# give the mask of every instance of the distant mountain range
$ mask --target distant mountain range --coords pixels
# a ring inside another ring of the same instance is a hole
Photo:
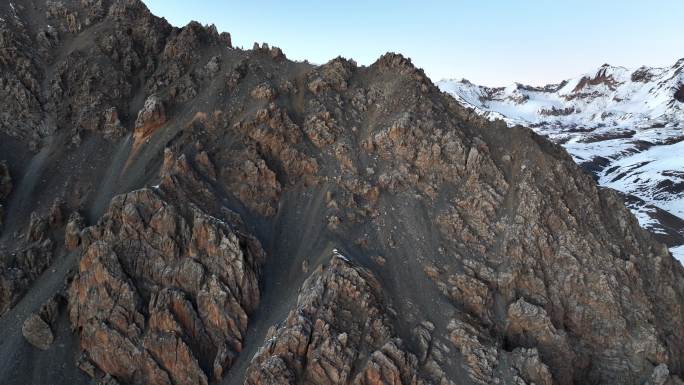
[[[672,247],[675,254],[684,257],[684,248],[675,247],[684,243],[684,136],[684,58],[670,67],[660,68],[644,67],[629,69],[605,64],[592,73],[542,87],[533,87],[517,83],[507,87],[493,88],[476,85],[466,80],[443,80],[437,84],[442,90],[452,95],[461,103],[490,119],[501,119],[510,125],[525,125],[564,146],[577,162],[593,174],[601,185],[613,188],[626,194],[628,204],[643,226],[651,230]]]

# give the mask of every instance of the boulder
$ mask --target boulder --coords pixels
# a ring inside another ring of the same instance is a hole
[[[54,336],[49,324],[42,319],[38,314],[31,314],[27,320],[24,323],[22,327],[22,334],[29,343],[35,347],[42,350],[47,350],[54,341]]]
[[[37,313],[32,313],[24,322],[22,328],[22,334],[29,343],[35,347],[42,350],[47,350],[54,341],[55,337],[53,332],[53,328],[57,320],[59,312],[64,300],[61,294],[56,294],[45,302]]]
[[[81,232],[84,226],[84,219],[79,213],[75,211],[70,216],[66,225],[64,234],[64,238],[65,248],[70,251],[76,249],[80,244],[80,240]]]

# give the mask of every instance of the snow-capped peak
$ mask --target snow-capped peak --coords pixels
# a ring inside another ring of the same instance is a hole
[[[679,123],[684,117],[684,58],[673,66],[666,68],[655,68],[643,67],[633,70],[627,68],[605,64],[592,73],[588,73],[562,82],[541,87],[533,87],[517,83],[504,87],[497,88],[478,86],[466,80],[445,80],[438,83],[441,89],[455,96],[459,101],[491,118],[502,118],[510,124],[518,124],[542,127],[580,127],[585,129],[606,126],[628,128],[640,128]]]

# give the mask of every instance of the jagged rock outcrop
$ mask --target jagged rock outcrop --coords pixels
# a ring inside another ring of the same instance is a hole
[[[22,328],[22,333],[24,337],[29,343],[39,349],[47,350],[53,342],[55,337],[53,331],[60,309],[64,304],[64,299],[61,294],[57,294],[46,301],[36,313],[32,313],[24,322]]]
[[[83,230],[84,226],[84,218],[75,210],[70,216],[66,225],[64,234],[64,238],[65,248],[70,251],[75,250],[80,244],[81,231]]]
[[[111,107],[105,111],[104,124],[103,133],[105,137],[114,139],[121,137],[125,133],[125,129],[122,124],[116,107]]]
[[[602,189],[559,147],[525,129],[483,119],[437,89],[424,72],[401,55],[388,53],[368,67],[340,57],[320,66],[287,60],[281,50],[262,44],[248,50],[230,47],[230,36],[194,21],[179,29],[154,16],[137,0],[51,2],[0,8],[0,98],[8,101],[0,113],[0,149],[15,182],[0,239],[0,314],[0,326],[11,325],[68,282],[68,319],[55,326],[39,313],[26,322],[26,335],[42,348],[71,327],[74,336],[47,350],[27,349],[19,327],[0,327],[0,356],[19,356],[0,365],[0,383],[21,385],[49,377],[54,382],[80,384],[94,380],[109,384],[301,383],[360,384],[609,384],[677,383],[684,372],[684,270],[652,236],[641,229],[615,193]],[[339,246],[349,258],[328,258],[331,245]],[[52,351],[69,352],[45,359]]]
[[[163,125],[167,120],[163,102],[154,94],[146,99],[143,107],[139,112],[135,124],[135,131],[136,141],[141,140],[147,137],[156,129]]]
[[[620,198],[614,193],[596,189],[588,180],[588,176],[574,170],[569,162],[556,164],[550,171],[542,170],[544,160],[538,159],[532,164],[520,151],[511,151],[509,162],[517,185],[500,195],[486,195],[488,182],[465,186],[478,200],[458,200],[437,219],[449,248],[469,250],[468,257],[456,257],[464,267],[459,272],[452,266],[431,267],[425,271],[454,303],[494,330],[492,337],[504,338],[511,347],[537,348],[541,359],[553,375],[554,383],[571,383],[579,381],[591,383],[628,382],[631,368],[639,367],[643,376],[653,370],[653,363],[666,363],[672,367],[681,365],[678,337],[661,334],[655,330],[680,330],[682,294],[674,294],[683,283],[671,274],[679,274],[680,268],[664,247],[639,241],[644,236],[633,217],[619,204]],[[633,287],[629,290],[616,290],[620,282],[636,281],[668,282],[674,295],[656,294],[645,288]],[[611,218],[608,225],[597,225],[591,233],[580,228],[588,224],[606,223],[604,218]],[[496,316],[496,302],[505,304],[505,314]],[[653,315],[660,311],[677,316],[660,320]],[[584,210],[592,202],[602,202],[599,210]],[[550,181],[560,178],[569,183],[555,186]],[[576,196],[570,201],[561,198],[569,194]]]
[[[143,189],[116,197],[99,223],[84,230],[81,237],[84,251],[77,274],[69,290],[69,310],[72,324],[80,336],[80,345],[84,352],[81,364],[84,368],[93,367],[125,383],[204,384],[219,380],[241,350],[250,313],[257,307],[259,299],[259,277],[264,255],[259,242],[241,232],[235,223],[228,223],[206,214],[194,205],[177,206],[164,200],[162,193],[149,189]],[[91,376],[99,373],[91,370]]]
[[[37,279],[43,271],[49,267],[58,253],[57,246],[54,240],[58,229],[54,230],[50,228],[50,215],[40,216],[34,211],[26,228],[11,249],[2,249],[3,252],[7,252],[7,257],[0,260],[0,316],[4,313],[19,300],[31,283]]]
[[[289,314],[281,327],[270,329],[266,343],[253,359],[247,372],[245,384],[253,385],[298,384],[312,383],[321,384],[356,384],[360,385],[399,384],[424,384],[418,373],[418,361],[414,355],[404,350],[402,341],[394,336],[383,299],[382,288],[377,280],[367,271],[353,266],[341,256],[334,255],[328,266],[322,266],[308,278],[302,287],[296,306]]]
[[[462,315],[450,320],[447,326],[447,335],[450,342],[464,358],[464,366],[467,377],[472,383],[485,385],[498,382],[518,384],[544,384],[548,385],[556,383],[548,367],[543,361],[536,349],[516,348],[511,351],[505,349],[485,331],[474,324],[472,320]]]
[[[302,285],[297,303],[282,323],[270,329],[265,342],[253,359],[247,371],[245,384],[255,385],[268,384],[347,384],[368,385],[391,384],[460,384],[465,378],[449,378],[444,369],[457,363],[454,348],[464,359],[463,365],[469,383],[481,384],[504,383],[549,385],[554,383],[549,369],[542,361],[536,349],[517,348],[508,352],[494,339],[486,336],[487,332],[475,326],[466,314],[456,312],[445,330],[436,330],[435,325],[428,321],[421,322],[411,335],[419,355],[412,353],[401,339],[396,337],[393,325],[397,323],[397,313],[385,302],[382,285],[370,272],[354,265],[336,252],[327,266],[320,266]]]
[[[35,56],[42,57],[43,53],[33,49],[27,50],[22,47],[34,47],[30,29],[21,22],[19,12],[23,11],[23,6],[19,5],[12,8],[0,24],[0,47],[4,47],[0,52],[0,99],[4,101],[3,109],[0,113],[0,127],[10,135],[23,138],[36,146],[36,139],[42,134],[48,134],[37,128],[41,121],[40,117],[41,113],[40,84],[42,74]]]

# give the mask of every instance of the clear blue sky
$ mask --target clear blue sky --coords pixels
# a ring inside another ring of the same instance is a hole
[[[643,65],[660,66],[671,65],[684,55],[684,0],[510,0],[394,1],[264,0],[242,1],[214,0],[144,0],[153,13],[166,18],[172,25],[181,26],[194,19],[204,24],[215,24],[219,30],[231,33],[234,45],[249,48],[256,41],[278,46],[292,59],[323,63],[339,55],[354,59],[360,64],[368,65],[386,51],[400,52],[409,57],[435,81],[444,78],[466,78],[477,83],[489,85],[506,85],[516,81],[534,85],[555,82],[591,71],[604,63],[633,67]]]

